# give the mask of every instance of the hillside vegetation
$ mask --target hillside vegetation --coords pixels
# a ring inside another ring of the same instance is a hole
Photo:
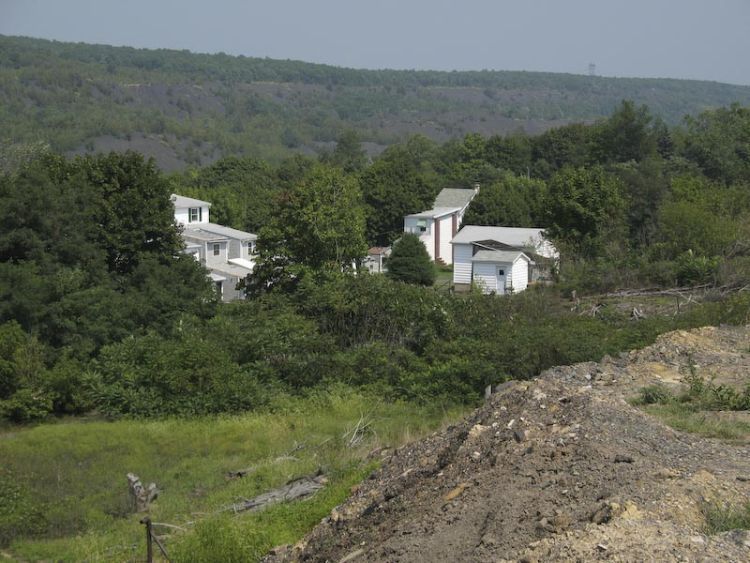
[[[623,98],[645,105],[668,123],[677,123],[684,115],[734,103],[750,104],[750,87],[686,80],[610,78],[561,74],[499,71],[448,72],[428,71],[358,70],[302,62],[191,53],[187,51],[138,49],[0,36],[0,130],[4,139],[14,143],[48,141],[56,151],[75,152],[133,149],[156,158],[162,169],[171,170],[208,163],[222,156],[239,155],[275,160],[296,152],[311,154],[330,147],[344,129],[359,130],[371,153],[417,132],[440,142],[469,133],[504,134],[519,130],[535,133],[573,121],[591,121],[609,115]]]
[[[11,140],[0,148],[0,418],[7,427],[0,440],[0,497],[0,548],[26,559],[87,559],[131,553],[138,524],[113,493],[125,470],[169,485],[155,510],[187,530],[171,552],[180,561],[227,546],[226,560],[251,560],[273,542],[292,541],[346,494],[346,489],[370,468],[364,449],[341,465],[331,452],[311,448],[304,464],[224,489],[220,473],[246,455],[251,464],[293,449],[301,412],[339,438],[366,416],[362,405],[375,405],[387,420],[367,426],[400,442],[393,420],[410,427],[419,412],[436,422],[442,409],[478,404],[488,385],[532,378],[551,366],[599,359],[650,344],[664,331],[723,323],[744,324],[750,317],[750,109],[738,104],[700,112],[673,126],[633,101],[621,101],[606,119],[556,127],[539,134],[484,135],[473,133],[441,143],[419,135],[397,142],[370,160],[362,143],[373,129],[338,131],[344,120],[321,113],[336,141],[316,158],[298,154],[276,161],[236,155],[166,176],[152,160],[132,151],[65,156],[58,152],[90,138],[89,128],[163,122],[158,143],[196,129],[247,154],[254,146],[280,157],[274,113],[224,104],[244,88],[240,71],[224,99],[215,93],[227,75],[209,63],[226,59],[244,69],[239,58],[205,57],[190,86],[217,97],[215,116],[160,106],[154,91],[116,103],[94,84],[152,84],[149,77],[180,76],[143,51],[111,49],[132,58],[92,61],[85,57],[99,48],[29,41],[27,49],[2,49],[10,103],[0,106]],[[441,187],[468,188],[477,182],[481,189],[464,216],[470,224],[541,227],[562,252],[553,287],[537,286],[515,295],[453,294],[428,285],[434,276],[403,277],[426,287],[356,270],[369,245],[390,245],[403,234],[403,215],[430,208]],[[213,221],[258,233],[256,269],[242,283],[248,300],[221,304],[201,264],[184,254],[170,199],[171,192],[209,200]],[[210,516],[236,492],[246,497],[319,465],[331,476],[331,488],[311,505],[283,506],[268,517],[269,534],[248,541],[242,518]],[[308,84],[333,100],[339,92],[380,90],[352,82],[358,71],[342,71],[341,85]],[[679,408],[687,419],[705,399],[681,402],[662,392],[652,408]],[[222,461],[194,465],[195,452],[207,458],[214,438]],[[237,450],[215,438],[217,429],[238,439]],[[195,60],[187,53],[167,53],[173,62]],[[228,114],[242,131],[223,130]],[[252,448],[254,442],[279,444],[280,449]],[[299,124],[317,114],[300,109]],[[288,425],[287,431],[274,431],[273,419]],[[463,88],[459,85],[427,85],[418,88]],[[643,300],[644,289],[662,291]],[[29,111],[42,123],[29,126]],[[272,61],[249,61],[262,69]],[[70,72],[84,65],[91,73]]]

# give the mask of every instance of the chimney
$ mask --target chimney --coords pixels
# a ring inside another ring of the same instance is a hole
[[[476,195],[479,192],[480,188],[480,184],[479,182],[475,182],[473,186],[473,188]]]

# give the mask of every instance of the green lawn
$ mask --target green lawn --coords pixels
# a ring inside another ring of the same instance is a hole
[[[426,409],[409,404],[387,404],[356,393],[343,391],[317,398],[289,401],[275,413],[183,420],[109,422],[73,420],[22,429],[6,429],[0,437],[0,552],[19,559],[69,561],[94,560],[128,560],[145,555],[141,515],[130,513],[126,472],[136,472],[145,483],[155,481],[162,492],[151,509],[151,520],[183,528],[161,528],[171,559],[178,561],[254,561],[274,545],[296,541],[348,495],[349,489],[372,470],[374,462],[365,460],[368,452],[381,445],[397,445],[422,435],[459,414]],[[259,513],[219,512],[224,507],[253,496],[320,468],[330,477],[330,484],[310,500],[280,505]],[[363,442],[351,448],[345,435],[364,416],[372,425]],[[256,470],[243,479],[227,480],[226,472],[253,466]],[[291,459],[276,460],[301,445]]]
[[[435,281],[433,287],[440,290],[447,291],[450,287],[452,283],[453,279],[453,272],[445,270],[438,269]]]

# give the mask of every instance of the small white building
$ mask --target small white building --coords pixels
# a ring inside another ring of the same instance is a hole
[[[391,253],[391,247],[371,247],[363,261],[363,266],[371,273],[385,273],[387,270],[386,262]]]
[[[242,292],[236,289],[239,282],[253,271],[256,248],[257,235],[210,222],[210,203],[192,198],[172,194],[171,199],[175,207],[175,220],[182,228],[182,237],[185,244],[184,252],[191,255],[210,271],[209,275],[223,301],[230,301],[243,298]]]
[[[452,264],[453,258],[450,243],[460,227],[467,208],[479,189],[476,185],[474,189],[443,189],[436,198],[433,209],[405,216],[404,225],[404,232],[416,234],[424,244],[432,260]]]
[[[523,252],[507,250],[480,250],[471,258],[473,284],[487,294],[493,293],[498,294],[515,293],[525,290],[528,285],[528,279],[530,259]]]
[[[458,292],[467,291],[473,286],[481,287],[485,292],[505,293],[510,290],[517,292],[525,290],[529,282],[543,280],[549,267],[542,268],[538,261],[553,264],[559,260],[559,255],[556,249],[544,236],[543,228],[529,228],[480,226],[466,226],[458,232],[451,242],[453,250],[453,279],[454,289]]]

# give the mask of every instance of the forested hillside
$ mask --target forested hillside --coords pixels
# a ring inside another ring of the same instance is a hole
[[[656,79],[621,79],[546,73],[491,71],[462,72],[358,70],[292,61],[200,54],[170,50],[151,50],[68,43],[4,36],[0,37],[0,141],[12,144],[40,141],[49,143],[54,151],[71,153],[133,149],[155,158],[162,170],[178,170],[190,165],[204,165],[229,155],[251,156],[276,162],[293,153],[315,154],[332,147],[344,130],[357,130],[371,155],[415,132],[441,142],[471,132],[490,135],[520,131],[536,133],[574,121],[590,122],[609,115],[624,98],[648,105],[653,114],[674,125],[686,115],[736,102],[750,104],[750,87],[695,81]]]
[[[571,123],[536,134],[466,134],[441,143],[421,135],[408,136],[369,159],[362,142],[376,133],[331,108],[354,91],[433,102],[429,95],[389,93],[353,80],[378,74],[342,71],[342,84],[304,84],[322,93],[330,108],[317,113],[300,101],[286,113],[272,105],[226,105],[248,84],[239,70],[233,88],[223,87],[226,69],[211,77],[211,62],[227,60],[243,69],[241,59],[166,53],[169,60],[202,61],[187,87],[177,70],[156,69],[163,55],[124,49],[133,60],[79,61],[99,48],[31,42],[28,50],[3,49],[5,79],[0,87],[13,94],[0,110],[11,142],[0,147],[0,421],[2,458],[13,460],[0,470],[0,548],[23,560],[98,560],[133,553],[143,531],[117,489],[131,463],[167,488],[153,515],[185,532],[170,539],[169,551],[178,560],[216,560],[216,545],[222,545],[222,560],[256,560],[275,543],[292,542],[323,517],[372,466],[368,453],[384,435],[388,445],[407,439],[415,419],[435,420],[442,409],[476,404],[489,384],[534,377],[547,367],[611,356],[648,344],[664,331],[719,323],[744,324],[750,319],[750,109],[738,104],[702,111],[672,126],[646,106],[625,100],[595,123]],[[403,232],[403,215],[430,207],[441,187],[464,188],[477,183],[481,189],[464,216],[470,224],[542,227],[562,252],[553,287],[535,286],[517,295],[454,294],[421,278],[374,275],[352,268],[371,245],[392,244]],[[256,268],[244,283],[247,301],[220,304],[201,264],[184,254],[169,197],[174,192],[211,201],[214,221],[259,234]],[[201,133],[209,145],[187,143],[195,152],[207,145],[241,153],[168,175],[135,151],[62,156],[94,130],[115,136],[116,127],[151,126],[154,118],[164,127],[147,139],[167,148],[166,140]],[[331,486],[311,504],[284,504],[263,527],[224,514],[232,499],[247,498],[319,466],[331,476]],[[305,128],[311,140],[328,126],[330,149],[314,156],[292,154],[274,137],[279,122]],[[205,93],[215,104],[211,112],[159,103],[158,88]],[[258,473],[226,487],[225,472],[268,461]],[[111,97],[125,84],[142,84],[143,98]],[[635,301],[618,291],[656,288],[665,292]],[[113,425],[81,424],[81,420],[123,419]],[[276,68],[273,61],[250,61],[247,68]],[[32,46],[62,47],[59,55],[46,54]],[[436,73],[433,84],[462,75]],[[279,68],[318,68],[295,63],[279,63]],[[174,77],[157,87],[147,79]],[[247,156],[256,148],[270,159]],[[367,97],[351,113],[361,116]]]

